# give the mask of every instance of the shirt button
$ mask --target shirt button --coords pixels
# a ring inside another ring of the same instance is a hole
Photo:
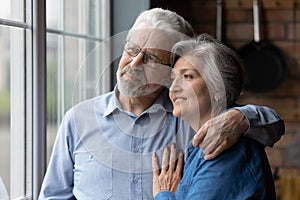
[[[136,153],[139,152],[139,147],[135,147],[133,151]]]
[[[138,183],[138,179],[136,177],[134,178],[133,179],[133,183]]]
[[[143,125],[144,124],[144,120],[142,119],[140,119],[136,121],[136,124],[139,125]]]

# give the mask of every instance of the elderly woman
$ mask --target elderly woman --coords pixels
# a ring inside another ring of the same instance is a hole
[[[202,148],[195,148],[191,143],[187,146],[185,154],[185,161],[182,180],[181,175],[183,161],[183,157],[180,153],[178,159],[176,157],[176,149],[175,145],[165,149],[162,158],[162,167],[159,171],[159,160],[158,155],[154,154],[152,162],[154,171],[153,174],[153,193],[155,200],[164,199],[172,199],[189,200],[193,199],[216,200],[222,199],[231,200],[235,199],[239,200],[246,199],[275,199],[275,190],[270,168],[267,157],[264,150],[264,146],[253,140],[242,137],[237,143],[224,152],[218,157],[212,160],[204,160]],[[202,34],[196,38],[177,43],[173,48],[176,62],[172,74],[172,82],[169,95],[174,107],[173,114],[178,117],[189,123],[193,129],[197,132],[206,121],[235,106],[235,102],[243,89],[244,81],[244,72],[242,63],[237,54],[227,47],[219,43],[207,34]]]

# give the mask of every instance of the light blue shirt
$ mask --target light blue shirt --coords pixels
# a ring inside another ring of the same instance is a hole
[[[184,146],[194,133],[190,127],[172,115],[172,105],[166,97],[169,93],[166,89],[152,106],[147,109],[143,114],[138,117],[131,113],[122,110],[114,92],[109,93],[84,102],[74,107],[66,114],[58,132],[50,162],[41,191],[40,199],[80,199],[84,200],[95,199],[152,199],[152,166],[151,162],[152,154],[161,150],[166,146],[179,141],[182,143],[177,146]],[[178,130],[183,131],[188,134],[177,133]],[[183,136],[188,138],[178,138]]]
[[[43,182],[39,199],[61,199],[65,200],[70,199],[87,200],[98,199],[152,199],[152,169],[151,158],[154,151],[160,155],[165,146],[175,143],[179,149],[183,149],[194,134],[193,130],[185,123],[172,115],[173,108],[168,96],[167,88],[153,104],[138,117],[131,113],[122,110],[116,96],[117,90],[86,101],[75,106],[67,112],[59,129],[47,171]],[[251,127],[246,134],[255,138],[266,130],[276,132],[269,138],[261,138],[264,145],[273,144],[284,132],[283,122],[278,115],[266,107],[245,106],[237,108],[247,116]],[[255,134],[251,134],[252,127],[254,131]],[[255,120],[258,116],[261,120]]]

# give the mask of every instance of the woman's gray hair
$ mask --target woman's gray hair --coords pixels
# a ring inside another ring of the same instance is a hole
[[[205,81],[210,91],[215,94],[222,93],[221,89],[225,89],[226,97],[226,106],[229,107],[233,105],[241,93],[244,87],[245,81],[245,72],[242,60],[240,58],[233,50],[222,44],[215,39],[211,36],[207,34],[202,34],[194,38],[179,42],[175,44],[172,51],[175,55],[172,60],[174,64],[179,57],[188,56],[194,56],[199,59],[200,62],[198,66],[194,66],[199,72]],[[223,98],[222,96],[217,98]]]

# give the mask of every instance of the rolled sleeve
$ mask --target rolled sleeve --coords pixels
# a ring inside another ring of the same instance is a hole
[[[155,196],[154,200],[175,200],[176,198],[175,199],[175,194],[172,193],[168,191],[163,191],[159,193]]]
[[[284,122],[282,118],[272,109],[264,106],[246,105],[244,106],[238,107],[234,107],[234,109],[236,109],[243,113],[243,114],[247,119],[249,123],[249,125],[248,130],[243,135],[247,137],[255,140],[263,144],[263,145],[272,147],[281,137],[284,134],[285,130]]]

